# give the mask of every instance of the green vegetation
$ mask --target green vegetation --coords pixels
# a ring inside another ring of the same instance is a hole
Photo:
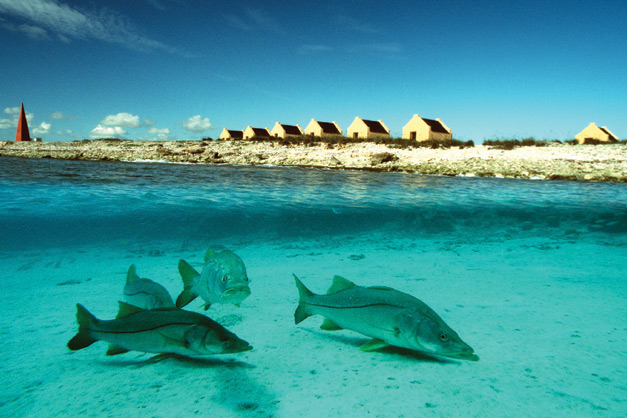
[[[549,144],[554,143],[561,144],[563,141],[555,140],[550,141],[548,140],[537,140],[531,137],[520,140],[515,139],[507,140],[503,140],[499,139],[495,140],[484,140],[483,145],[491,147],[494,149],[511,150],[517,147],[531,146],[540,147],[548,146]],[[605,142],[590,138],[587,138],[584,142],[584,144],[591,145],[604,145],[621,143],[619,144],[627,144],[627,140],[623,140],[618,142]],[[572,139],[574,140],[566,140],[562,143],[569,145],[579,145],[578,140]]]
[[[514,139],[508,140],[484,140],[483,145],[491,147],[495,149],[511,150],[517,147],[531,146],[540,147],[544,147],[548,145],[552,142],[560,143],[560,141],[537,140],[533,137],[529,137],[521,140]]]
[[[361,143],[371,143],[388,145],[391,148],[403,149],[412,148],[444,148],[459,147],[461,148],[474,147],[474,141],[461,141],[453,139],[449,140],[435,140],[421,141],[398,138],[383,137],[367,138],[353,138],[337,135],[331,136],[317,137],[306,135],[300,136],[292,136],[280,139],[271,137],[257,137],[252,141],[276,142],[284,146],[296,145],[305,146],[316,146],[326,144],[327,148],[331,148],[348,144]]]

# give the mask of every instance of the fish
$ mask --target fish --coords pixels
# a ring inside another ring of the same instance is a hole
[[[295,325],[312,315],[322,315],[325,319],[320,328],[328,331],[344,329],[352,330],[372,338],[371,340],[360,347],[364,351],[371,351],[390,346],[396,346],[424,353],[453,358],[474,361],[479,360],[472,347],[465,343],[453,329],[448,326],[440,316],[422,301],[410,295],[388,287],[377,286],[373,287],[362,287],[340,276],[335,275],[332,285],[326,295],[319,295],[312,292],[294,275],[295,282],[299,292],[299,302],[294,314]]]
[[[141,278],[137,275],[135,266],[133,263],[128,270],[126,283],[124,287],[124,298],[127,303],[145,309],[173,308],[175,305],[168,291],[161,285],[149,279]]]
[[[184,285],[184,289],[176,299],[176,307],[182,308],[199,296],[205,301],[205,310],[209,309],[211,304],[220,303],[225,304],[229,303],[238,305],[250,295],[249,280],[244,263],[239,256],[227,249],[217,253],[209,249],[205,256],[205,264],[200,274],[184,260],[179,260],[178,266]]]
[[[81,304],[77,304],[77,312],[76,316],[79,327],[78,332],[67,344],[68,348],[74,351],[83,349],[100,340],[110,343],[106,354],[110,356],[125,353],[129,351],[138,351],[147,353],[176,354],[189,357],[244,352],[252,349],[251,345],[205,315],[176,308],[165,308],[145,310],[123,302],[119,302],[119,312],[114,320],[99,320]]]

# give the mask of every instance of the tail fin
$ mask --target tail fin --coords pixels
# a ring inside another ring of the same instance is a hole
[[[192,291],[192,284],[194,279],[200,275],[190,264],[185,261],[181,259],[179,262],[178,267],[183,281],[184,289],[178,297],[176,301],[176,307],[181,308],[185,306],[195,299],[198,295]]]
[[[129,268],[127,275],[126,285],[140,279],[138,275],[136,273],[136,267],[133,263]]]
[[[67,345],[70,350],[79,350],[89,346],[98,340],[92,338],[89,331],[90,325],[97,321],[97,318],[88,311],[85,307],[80,304],[77,304],[77,312],[76,316],[79,327],[78,333],[69,341]]]
[[[315,295],[315,294],[308,289],[300,280],[295,274],[293,276],[295,280],[296,285],[299,292],[299,304],[294,314],[295,324],[298,324],[311,315],[306,311],[306,300]]]

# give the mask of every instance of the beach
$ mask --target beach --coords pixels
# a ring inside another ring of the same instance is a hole
[[[149,161],[179,163],[288,166],[414,173],[432,175],[589,181],[606,182],[627,182],[627,144],[599,145],[572,145],[553,143],[543,147],[518,147],[511,150],[497,149],[482,145],[465,148],[402,148],[370,142],[329,145],[322,143],[311,145],[282,145],[277,141],[172,141],[87,140],[70,142],[0,142],[0,156],[15,157],[113,161]]]

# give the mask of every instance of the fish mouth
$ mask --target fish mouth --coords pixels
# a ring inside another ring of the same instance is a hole
[[[241,301],[247,297],[251,294],[251,290],[246,286],[238,286],[225,289],[222,293],[222,299],[226,301],[236,303]]]
[[[480,357],[477,355],[473,353],[457,353],[455,354],[439,354],[442,356],[455,359],[471,361],[479,361]]]
[[[233,347],[226,348],[223,352],[223,354],[227,354],[244,352],[252,350],[254,348],[249,344],[245,342],[240,345]]]

